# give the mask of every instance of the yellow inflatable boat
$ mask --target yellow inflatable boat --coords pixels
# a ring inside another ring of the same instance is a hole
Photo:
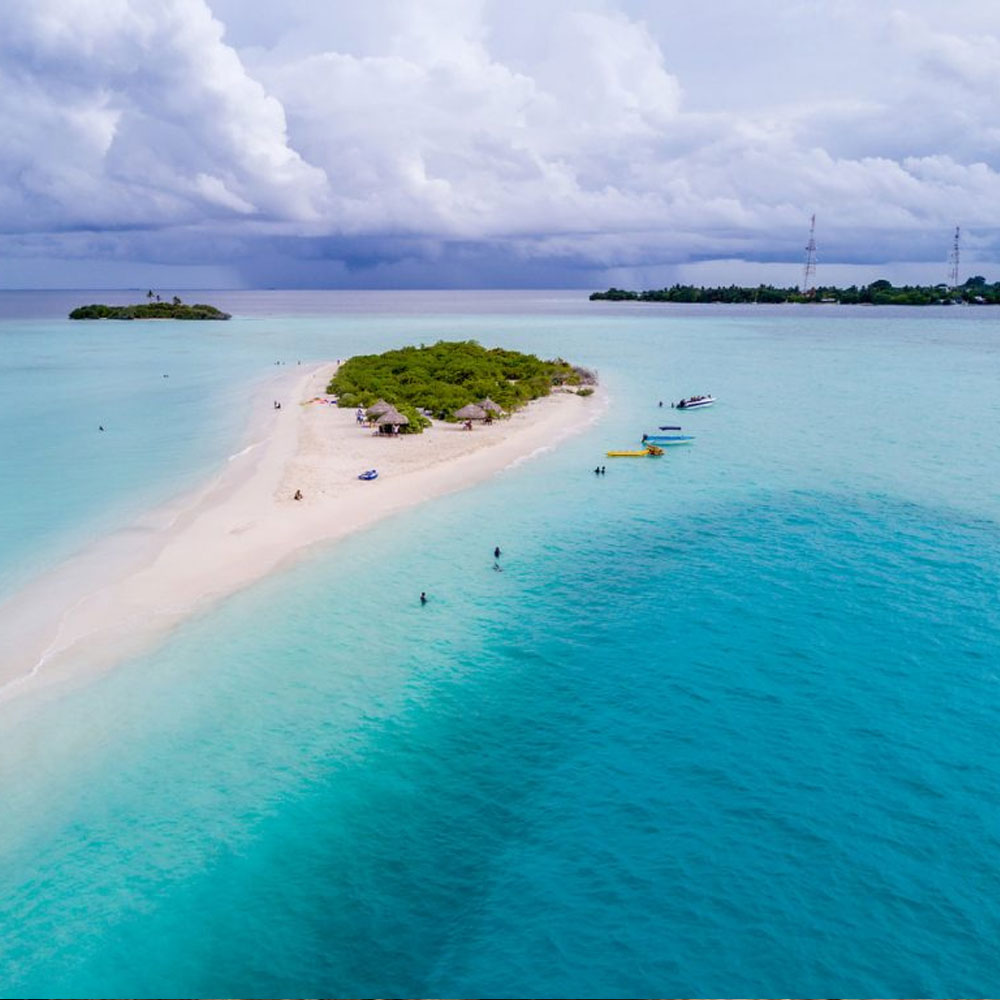
[[[613,450],[606,453],[608,457],[651,457],[660,456],[664,454],[663,448],[653,445],[651,445],[641,450]]]

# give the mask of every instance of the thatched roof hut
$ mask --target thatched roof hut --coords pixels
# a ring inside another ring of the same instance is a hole
[[[478,404],[470,403],[454,412],[454,416],[460,420],[485,420],[487,415],[486,410]]]
[[[503,410],[501,406],[488,397],[478,402],[480,403],[476,404],[481,407],[484,411],[490,411],[498,414],[502,414]]]
[[[380,433],[391,434],[397,434],[400,426],[407,425],[409,421],[405,414],[403,414],[391,406],[375,420]]]
[[[373,419],[379,417],[386,412],[395,408],[390,404],[381,398],[365,411],[368,417]]]
[[[405,414],[390,406],[386,411],[377,418],[376,424],[380,426],[389,424],[402,425],[408,424],[409,421]]]

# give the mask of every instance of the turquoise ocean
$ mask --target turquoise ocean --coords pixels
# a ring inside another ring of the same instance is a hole
[[[0,598],[97,537],[122,532],[142,512],[207,479],[242,447],[255,391],[290,366],[441,339],[477,339],[594,367],[611,399],[602,417],[575,437],[471,489],[411,509],[309,557],[189,620],[152,650],[73,686],[0,705],[0,993],[3,997],[628,996],[998,996],[1000,976],[1000,313],[984,308],[684,307],[586,302],[585,293],[180,293],[233,311],[229,324],[67,322],[70,307],[111,294],[0,292]],[[697,440],[654,461],[604,458],[662,424],[679,424]],[[678,414],[669,401],[709,391],[720,401],[705,411]]]

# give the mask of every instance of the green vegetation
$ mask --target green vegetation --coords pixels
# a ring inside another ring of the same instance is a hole
[[[328,386],[328,393],[338,394],[340,407],[370,406],[380,398],[392,404],[409,418],[410,424],[402,429],[406,433],[419,433],[428,423],[421,411],[437,419],[454,421],[454,412],[469,403],[490,398],[508,413],[533,399],[549,394],[554,386],[588,384],[594,381],[593,375],[562,360],[544,361],[535,356],[498,348],[486,349],[475,341],[449,342],[441,341],[431,346],[407,347],[377,355],[356,356],[343,363]]]
[[[186,305],[176,296],[169,302],[163,302],[150,291],[147,303],[122,306],[111,306],[103,304],[92,304],[75,308],[68,317],[75,320],[100,319],[131,320],[154,319],[199,320],[229,320],[231,315],[210,305],[202,304]]]
[[[754,287],[727,286],[723,287],[700,287],[688,285],[675,285],[669,288],[638,292],[612,288],[605,292],[593,292],[589,300],[700,303],[818,303],[892,305],[948,305],[958,303],[978,305],[1000,305],[1000,281],[989,285],[982,276],[974,276],[955,289],[943,284],[931,286],[894,286],[886,279],[877,280],[868,285],[844,288],[822,286],[803,294],[798,288],[777,288],[768,284]]]

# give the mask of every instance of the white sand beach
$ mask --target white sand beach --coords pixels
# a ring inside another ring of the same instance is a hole
[[[356,423],[354,411],[319,402],[336,366],[326,364],[300,377],[279,379],[255,399],[250,442],[227,463],[227,467],[205,488],[166,506],[42,576],[0,608],[0,702],[42,686],[85,676],[145,647],[187,616],[301,557],[314,543],[334,540],[423,501],[473,485],[538,452],[592,423],[605,406],[602,391],[586,399],[562,392],[534,402],[509,418],[467,431],[457,424],[437,423],[422,434],[387,439]],[[372,467],[379,471],[376,481],[358,481],[357,474]]]

